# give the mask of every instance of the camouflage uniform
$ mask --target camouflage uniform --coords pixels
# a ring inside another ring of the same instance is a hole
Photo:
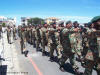
[[[52,28],[49,29],[49,36],[50,48],[50,60],[53,61],[54,55],[53,56],[54,51],[55,49],[58,56],[58,53],[57,49],[58,41],[57,35],[58,37],[57,29],[52,27]]]
[[[32,39],[32,27],[30,27],[29,34],[29,38],[30,42],[29,40],[30,44],[33,44]]]
[[[50,41],[49,34],[50,26],[48,26],[47,31],[48,29],[47,35],[46,33],[48,44],[47,42],[48,49],[49,54],[50,52]]]
[[[82,38],[81,31],[79,30],[81,30],[77,21],[75,21],[74,23],[73,21],[74,29],[78,29],[78,32],[77,33],[73,33],[72,37],[73,36],[74,39],[75,37],[75,41],[76,40],[72,46],[74,46],[71,48],[75,48],[73,50],[77,56],[78,55],[80,57],[82,57],[82,54],[81,54],[83,51],[82,42]],[[72,40],[73,40],[73,39],[72,38]]]
[[[8,43],[11,43],[11,30],[9,26],[7,29],[7,35]]]
[[[26,40],[29,44],[29,27],[27,25],[26,29],[26,33],[27,37],[26,35]]]
[[[15,26],[13,29],[13,39],[16,40],[16,35],[17,31]]]
[[[24,56],[27,57],[28,51],[26,49],[26,43],[27,45],[26,38],[27,35],[26,34],[26,29],[24,28],[22,28],[21,31],[20,43],[21,45],[21,53],[26,55]]]
[[[62,42],[63,52],[62,57],[60,61],[61,63],[60,62],[60,67],[64,67],[65,62],[69,57],[70,61],[71,65],[72,63],[73,68],[75,68],[76,70],[77,67],[75,63],[75,52],[74,47],[76,47],[72,45],[74,44],[75,46],[74,42],[75,44],[76,40],[74,37],[74,35],[72,35],[74,31],[72,30],[74,29],[70,29],[64,28],[62,32],[63,36],[63,42],[62,40],[63,44]]]
[[[61,34],[62,36],[62,30],[65,28],[63,27],[59,27],[57,28],[58,32],[56,32],[58,41],[57,49],[58,51],[58,59],[60,59],[62,55],[62,53],[61,53],[63,49],[62,46],[62,39]]]
[[[76,74],[78,74],[82,73],[78,71],[78,66],[76,64],[76,60],[75,53],[77,53],[77,48],[78,50],[76,43],[77,42],[75,33],[78,33],[78,29],[76,29],[72,28],[72,23],[73,22],[70,21],[66,22],[66,29],[65,27],[62,31],[62,43],[61,41],[63,49],[62,54],[62,56],[60,60],[60,69],[61,71],[65,71],[64,68],[65,61],[69,58],[71,64]]]
[[[37,26],[36,29],[36,50],[39,51],[40,47],[39,46],[41,43],[41,31],[39,26]]]
[[[32,39],[34,49],[36,46],[36,38],[35,34],[36,36],[36,31],[35,27],[33,27],[32,32]]]
[[[27,34],[27,42],[30,43],[31,43],[31,29],[32,28],[28,27]]]
[[[88,35],[87,36],[88,41],[87,39],[87,45],[86,45],[88,49],[85,59],[85,65],[86,63],[85,67],[86,66],[85,70],[84,75],[92,75],[92,70],[94,66],[94,61],[97,60],[98,56],[98,52],[97,43],[97,38],[95,34],[96,33],[91,33],[96,29],[91,29],[87,30]]]
[[[42,55],[46,54],[45,53],[45,46],[46,46],[48,41],[47,40],[47,35],[46,37],[47,29],[48,28],[42,27],[41,29],[42,35],[41,33],[41,37],[42,49]]]
[[[20,43],[21,45],[21,53],[23,53],[25,49],[26,36],[24,28],[22,28],[21,31]]]
[[[97,16],[95,17],[91,20],[92,24],[89,26],[92,27],[88,30],[87,31],[88,34],[87,39],[88,37],[88,41],[87,48],[88,46],[88,51],[85,58],[86,60],[85,61],[86,63],[84,75],[92,75],[92,72],[93,68],[97,71],[97,75],[100,75],[100,31],[97,30],[100,30],[100,16]]]
[[[18,35],[20,38],[21,32],[21,26],[18,26]]]

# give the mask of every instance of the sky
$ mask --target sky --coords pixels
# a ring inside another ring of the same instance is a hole
[[[43,18],[50,17],[58,17],[64,20],[73,20],[71,21],[78,20],[80,22],[87,22],[91,20],[91,18],[94,18],[92,17],[100,15],[100,4],[99,0],[0,0],[0,16],[10,17],[14,18],[15,16],[17,19],[17,24],[20,24],[20,18],[23,17],[39,17]]]

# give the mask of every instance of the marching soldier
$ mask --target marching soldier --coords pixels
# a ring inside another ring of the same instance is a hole
[[[83,58],[85,57],[88,50],[87,43],[88,43],[87,34],[88,36],[87,31],[88,29],[89,31],[89,25],[90,27],[91,23],[88,23],[88,27],[85,23],[83,30],[82,28],[82,42],[83,50],[82,54]]]
[[[97,75],[100,75],[100,31],[97,30],[100,30],[100,16],[97,16],[95,17],[91,20],[92,22],[91,26],[90,24],[90,28],[91,29],[87,30],[88,36],[87,34],[88,41],[87,45],[88,49],[88,51],[85,58],[85,63],[86,63],[84,75],[92,75],[92,71],[94,67],[95,68],[97,72]]]
[[[11,29],[9,25],[7,28],[7,35],[8,43],[11,44]]]
[[[32,35],[33,37],[32,32],[33,27],[31,25],[30,30],[30,44],[33,45],[33,42]]]
[[[42,55],[44,56],[46,52],[45,50],[45,46],[46,46],[48,42],[47,37],[46,35],[48,30],[47,29],[47,24],[43,24],[45,25],[41,28],[42,35],[41,33],[41,37],[42,49]]]
[[[62,31],[64,28],[64,22],[62,21],[58,23],[58,28],[57,26],[58,33],[57,31],[58,35],[57,37],[58,41],[57,49],[58,51],[58,59],[60,59],[62,55],[62,53],[61,53],[63,49],[62,46]]]
[[[46,35],[48,43],[47,44],[49,54],[50,52],[50,40],[49,35],[49,31],[51,27],[51,25],[48,25],[47,30],[48,30]]]
[[[21,32],[21,26],[18,26],[18,35],[20,38]]]
[[[16,37],[17,29],[16,31],[16,26],[14,24],[13,31],[13,39],[16,40],[17,38]]]
[[[36,51],[39,51],[40,49],[40,47],[39,47],[41,43],[41,26],[40,25],[36,27]]]
[[[32,26],[29,26],[29,30],[28,33],[29,39],[28,39],[30,44],[32,45],[33,41],[32,43]]]
[[[76,41],[74,42],[73,46],[75,53],[79,58],[79,59],[82,58],[83,47],[82,46],[82,41],[81,28],[80,29],[79,24],[77,21],[73,22],[74,28],[74,29],[78,29],[80,31],[77,33],[73,33],[74,36],[72,37],[75,38]],[[73,39],[72,38],[72,40],[73,40]]]
[[[34,25],[32,28],[32,37],[33,47],[36,48],[36,35],[35,37],[36,33],[36,30]]]
[[[29,44],[29,38],[30,40],[29,35],[29,29],[30,31],[29,26],[26,26],[26,33],[27,37],[26,35],[26,40]]]
[[[24,56],[27,57],[28,51],[26,49],[26,29],[27,28],[23,27],[21,29],[21,35],[20,39],[21,49],[21,53],[26,55]]]
[[[65,61],[69,58],[70,60],[70,62],[76,74],[80,74],[80,72],[78,72],[78,67],[75,62],[76,61],[75,58],[75,52],[73,44],[76,45],[74,44],[76,40],[74,37],[74,35],[72,35],[73,33],[78,31],[78,29],[73,29],[72,26],[72,22],[70,21],[69,20],[66,24],[66,28],[63,29],[62,34],[63,38],[62,43],[63,51],[62,56],[60,60],[60,69],[61,71],[65,71],[64,68]]]
[[[49,30],[49,38],[50,42],[49,40],[50,44],[50,61],[54,61],[54,55],[53,54],[55,49],[58,56],[57,46],[58,44],[58,38],[57,37],[58,35],[56,25],[57,24],[53,23],[51,28]]]

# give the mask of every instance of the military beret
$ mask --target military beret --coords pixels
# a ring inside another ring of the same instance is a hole
[[[88,22],[87,25],[89,28],[92,24],[92,22]]]
[[[92,23],[93,22],[88,22],[87,25],[91,25]]]
[[[67,21],[66,24],[66,25],[73,22],[70,21]]]
[[[25,28],[21,28],[22,31],[25,31]]]
[[[91,21],[93,23],[98,21],[99,19],[100,21],[100,16],[98,16],[94,17]]]
[[[44,22],[43,25],[44,25],[48,23]]]
[[[56,22],[52,22],[52,23],[49,24],[52,25],[56,24]]]
[[[78,21],[74,21],[73,24],[77,23],[78,25]]]

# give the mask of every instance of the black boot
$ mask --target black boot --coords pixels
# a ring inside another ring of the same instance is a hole
[[[46,53],[42,52],[42,56],[45,56],[45,54]]]
[[[24,52],[25,56],[26,58],[28,54],[28,51],[26,51]]]
[[[54,62],[54,57],[50,57],[50,61],[53,62]]]
[[[65,72],[64,66],[60,66],[60,68],[59,69],[63,72]]]
[[[21,50],[21,54],[24,54],[23,50],[22,52]]]
[[[42,54],[42,56],[46,56],[46,51],[43,51]]]
[[[36,45],[34,43],[33,48],[36,48]]]

